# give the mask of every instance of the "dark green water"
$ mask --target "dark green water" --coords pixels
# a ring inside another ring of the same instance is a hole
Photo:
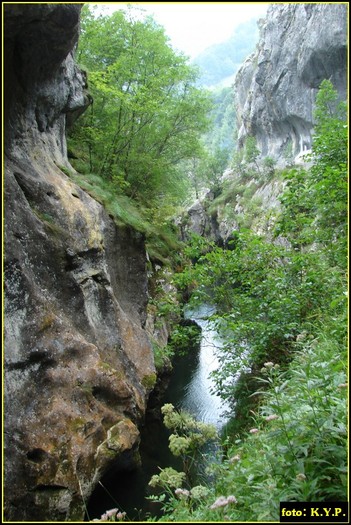
[[[152,475],[159,473],[159,468],[164,468],[168,466],[181,470],[181,462],[171,454],[168,448],[168,440],[170,433],[164,426],[160,417],[154,417],[158,410],[152,410],[147,416],[144,427],[141,431],[141,443],[140,447],[141,461],[141,466],[131,471],[111,472],[101,480],[102,485],[98,485],[91,498],[88,505],[89,520],[100,517],[106,510],[116,507],[126,512],[129,521],[144,521],[148,515],[157,516],[161,513],[159,505],[145,498],[155,491],[147,486]],[[177,357],[174,361],[174,369],[167,389],[161,401],[161,406],[166,403],[171,403],[179,409],[184,409],[188,411],[198,419],[213,424],[220,430],[226,420],[220,416],[226,408],[221,399],[211,393],[213,386],[209,374],[218,364],[215,354],[215,348],[219,343],[215,333],[204,318],[208,313],[208,309],[204,308],[196,313],[188,314],[202,327],[202,339],[199,347],[186,355]]]

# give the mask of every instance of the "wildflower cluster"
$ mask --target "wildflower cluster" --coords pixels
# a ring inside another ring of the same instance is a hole
[[[296,478],[298,481],[302,481],[306,480],[306,475],[303,473],[298,473],[296,476]]]
[[[166,487],[170,486],[171,487],[176,488],[182,485],[185,480],[185,473],[177,471],[171,467],[167,467],[161,471],[159,475],[153,475],[149,483],[151,487],[161,486],[162,487]]]
[[[308,335],[308,334],[305,330],[303,331],[299,334],[296,337],[296,342],[300,342],[305,340]]]
[[[265,374],[272,372],[275,372],[279,370],[280,366],[278,363],[274,364],[274,363],[270,361],[265,363],[261,369],[261,372]]]
[[[126,512],[122,512],[118,510],[120,509],[115,508],[113,509],[108,510],[103,514],[102,514],[100,519],[96,519],[92,520],[95,522],[108,521],[116,522],[117,521],[123,521],[126,517]]]
[[[198,500],[206,498],[209,495],[210,491],[208,488],[202,485],[196,485],[198,486],[194,486],[190,491],[190,494],[192,498]]]
[[[216,500],[210,507],[211,510],[215,510],[216,509],[225,507],[230,504],[234,504],[237,503],[237,499],[232,495],[231,495],[227,497],[221,496],[218,498]]]
[[[182,429],[187,423],[187,418],[188,420],[187,414],[183,413],[177,412],[172,404],[169,403],[164,405],[161,409],[164,419],[164,423],[167,428],[172,429]]]
[[[161,408],[161,411],[164,417],[164,424],[169,429],[185,433],[191,431],[195,433],[203,435],[205,441],[217,438],[217,432],[214,426],[194,419],[190,414],[185,411],[177,411],[172,404],[168,403]]]
[[[194,452],[208,441],[216,439],[217,435],[216,428],[212,425],[197,421],[188,413],[184,411],[177,411],[172,404],[165,404],[161,410],[164,417],[164,424],[169,429],[176,432],[169,437],[169,447],[172,453],[177,456],[188,455]]]
[[[190,496],[190,491],[186,489],[178,488],[175,490],[175,494],[179,499],[183,500],[187,500]]]
[[[190,490],[179,488],[178,487],[175,491],[175,495],[181,500],[190,500],[188,499],[199,500],[204,499],[209,495],[210,491],[208,488],[202,485],[198,485],[196,486],[195,486]]]
[[[265,418],[266,421],[269,422],[279,418],[280,417],[276,414],[272,414],[266,417]]]
[[[186,454],[190,451],[192,445],[192,441],[190,437],[187,437],[179,436],[176,434],[172,434],[169,438],[169,448],[172,453],[176,456],[180,456]]]

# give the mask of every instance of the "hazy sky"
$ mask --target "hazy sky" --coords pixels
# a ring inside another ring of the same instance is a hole
[[[236,26],[252,18],[264,17],[269,3],[211,2],[128,2],[135,6],[140,6],[154,16],[155,20],[163,26],[174,47],[192,58],[211,45],[224,41],[231,36]],[[113,4],[109,3],[104,6],[107,13],[119,8],[123,8],[128,4],[120,2]],[[101,6],[105,3],[101,2]]]

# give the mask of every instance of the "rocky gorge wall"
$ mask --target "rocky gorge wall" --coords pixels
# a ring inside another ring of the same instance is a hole
[[[193,205],[189,207],[178,221],[182,240],[187,243],[193,234],[204,237],[215,242],[218,246],[228,247],[230,242],[234,238],[233,234],[243,228],[247,228],[260,235],[270,235],[276,215],[279,213],[280,205],[279,197],[284,189],[284,182],[278,178],[273,178],[269,181],[261,180],[257,177],[244,180],[233,171],[228,170],[222,182],[223,186],[222,192],[216,199],[210,190],[203,198],[196,200]]]
[[[80,5],[8,4],[5,8],[5,162],[4,198],[5,206],[5,374],[5,518],[11,521],[81,520],[84,515],[84,505],[99,479],[110,467],[127,468],[137,461],[138,427],[143,418],[148,396],[156,378],[152,349],[145,330],[147,295],[146,257],[143,236],[128,227],[118,227],[99,204],[73,182],[64,172],[70,168],[66,153],[65,127],[84,111],[91,101],[87,93],[85,74],[74,65],[73,52],[78,38]]]
[[[247,58],[236,75],[234,86],[235,105],[238,133],[238,149],[243,148],[247,136],[255,137],[261,158],[270,157],[276,160],[278,169],[296,163],[305,162],[302,155],[310,150],[312,141],[314,102],[322,79],[331,79],[341,99],[346,99],[347,77],[347,4],[275,4],[270,6],[265,19],[260,21],[260,38],[255,52]],[[190,231],[225,245],[231,238],[232,232],[238,230],[243,226],[261,234],[269,234],[271,223],[280,206],[279,198],[284,188],[283,180],[274,175],[265,180],[257,173],[243,178],[238,169],[228,169],[222,177],[222,194],[215,199],[211,191],[202,199],[195,202],[187,211],[179,222],[183,239],[188,239]],[[258,159],[262,173],[265,165]],[[225,189],[229,184],[233,188],[230,193]]]
[[[282,5],[274,4],[269,7],[266,19],[261,21],[260,40],[256,51],[244,63],[238,72],[234,84],[238,125],[238,136],[239,146],[244,144],[245,138],[250,135],[255,137],[262,157],[269,156],[276,159],[283,159],[289,150],[293,158],[310,149],[313,126],[313,113],[315,98],[322,79],[330,79],[342,99],[346,99],[347,37],[347,4],[290,4]]]

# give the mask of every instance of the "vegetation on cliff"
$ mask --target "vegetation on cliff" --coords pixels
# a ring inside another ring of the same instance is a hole
[[[72,150],[79,148],[79,156],[85,155],[84,169],[99,175],[114,185],[115,191],[136,199],[148,207],[177,203],[188,191],[187,179],[181,168],[181,161],[192,157],[201,151],[200,137],[208,124],[206,115],[211,103],[205,91],[196,87],[197,70],[188,64],[186,57],[175,52],[170,46],[163,29],[149,16],[143,21],[134,18],[133,9],[127,12],[117,11],[110,16],[95,16],[87,5],[82,11],[82,29],[77,57],[78,61],[88,72],[90,90],[94,99],[93,105],[70,133]]]
[[[70,174],[81,186],[106,207],[116,222],[128,224],[145,234],[149,256],[155,261],[169,264],[173,253],[180,250],[172,221],[179,208],[194,192],[195,178],[208,181],[216,171],[217,178],[226,166],[227,156],[218,162],[216,155],[207,153],[202,138],[210,124],[210,110],[213,106],[211,94],[196,85],[199,70],[189,64],[187,58],[172,49],[162,28],[150,16],[141,21],[131,7],[126,11],[117,11],[110,16],[96,16],[92,7],[84,6],[82,10],[81,33],[76,57],[80,66],[87,71],[90,92],[94,103],[69,131],[68,144],[70,161],[80,175]],[[195,174],[194,166],[201,167]]]
[[[196,238],[180,255],[180,247],[167,221],[193,185],[197,195],[206,183],[220,196],[221,176],[231,156],[240,175],[268,179],[274,175],[273,163],[266,159],[265,165],[256,167],[258,152],[254,137],[249,137],[244,151],[235,156],[229,145],[208,135],[210,143],[205,154],[201,136],[208,124],[209,96],[195,86],[195,70],[168,46],[163,30],[150,17],[142,23],[119,11],[110,17],[95,18],[86,7],[78,58],[88,70],[95,105],[71,130],[70,149],[77,158],[74,162],[80,184],[100,200],[115,219],[132,224],[146,235],[150,252],[158,262],[167,262],[167,255],[173,250],[178,266],[174,281],[181,293],[189,294],[191,303],[209,302],[217,306],[212,321],[226,341],[219,352],[220,366],[215,375],[218,393],[232,404],[236,417],[225,429],[225,458],[218,458],[200,484],[192,487],[189,477],[169,471],[159,475],[167,497],[161,496],[167,514],[161,519],[176,521],[232,521],[277,520],[279,516],[279,501],[343,501],[346,497],[346,327],[347,131],[344,104],[339,102],[330,81],[323,81],[317,99],[315,117],[316,121],[311,167],[285,169],[280,173],[285,185],[279,216],[272,218],[269,238],[254,233],[240,224],[225,249],[203,239]],[[199,451],[197,446],[186,450],[188,417],[184,416],[184,433],[170,441],[177,454],[182,446],[187,465]],[[238,362],[244,360],[247,370],[237,382]],[[166,250],[158,246],[167,227],[170,234],[165,237]],[[223,106],[225,112],[232,109],[226,102]]]
[[[176,490],[166,504],[165,520],[186,521],[236,521],[279,520],[279,501],[347,501],[346,403],[347,323],[346,237],[347,233],[347,132],[345,104],[337,102],[337,94],[329,81],[323,81],[316,102],[316,122],[312,157],[313,163],[310,169],[292,169],[286,172],[286,188],[281,198],[281,213],[275,224],[275,233],[271,241],[244,229],[234,235],[229,250],[196,239],[190,254],[194,262],[175,277],[180,289],[191,289],[191,303],[209,301],[217,307],[213,321],[227,342],[219,351],[220,367],[215,374],[219,395],[233,403],[236,418],[226,427],[225,446],[225,459],[210,466],[211,484],[204,478],[203,483],[207,489],[206,497],[197,500]],[[244,355],[248,371],[236,382],[236,374]]]
[[[166,467],[150,480],[164,492],[153,497],[165,507],[161,521],[277,521],[280,501],[345,501],[347,494],[346,414],[347,200],[347,139],[346,110],[329,81],[322,81],[317,99],[313,148],[309,168],[291,168],[293,152],[291,136],[283,147],[289,167],[278,173],[285,190],[269,220],[268,235],[258,235],[254,218],[262,212],[262,200],[253,195],[277,174],[272,157],[258,163],[257,127],[251,126],[241,151],[234,152],[234,140],[227,140],[228,129],[233,129],[234,112],[231,89],[210,95],[196,84],[196,72],[184,56],[173,52],[162,29],[152,18],[134,18],[132,9],[97,18],[88,5],[83,8],[82,33],[76,57],[86,69],[94,102],[84,117],[70,128],[69,149],[74,171],[67,161],[63,128],[89,105],[82,74],[74,65],[71,51],[77,39],[80,6],[9,7],[6,42],[9,117],[6,174],[6,248],[7,400],[8,449],[7,516],[22,521],[81,518],[86,498],[108,470],[136,465],[140,425],[145,413],[146,398],[172,355],[186,348],[191,356],[200,332],[192,323],[181,322],[180,302],[216,304],[211,321],[225,342],[218,351],[220,365],[214,375],[218,394],[232,406],[233,419],[227,425],[218,448],[212,446],[217,437],[213,428],[168,404],[163,407],[164,425],[172,431],[169,450],[182,460],[183,472]],[[236,221],[222,245],[196,236],[185,246],[173,219],[180,205],[205,191],[211,188],[211,201],[206,208],[215,227],[221,203]],[[309,109],[317,82],[310,65],[326,64],[318,54],[303,64],[309,87],[308,105],[299,95],[299,107]],[[103,521],[123,521],[129,516],[113,508],[102,516]],[[158,332],[167,340],[169,326],[178,324],[166,346],[149,336]],[[192,466],[208,455],[207,469],[194,474]],[[231,157],[236,180],[222,176]],[[344,53],[326,46],[331,63]],[[258,81],[271,76],[264,60]],[[279,97],[268,106],[280,111]],[[302,7],[307,18],[313,8]]]

